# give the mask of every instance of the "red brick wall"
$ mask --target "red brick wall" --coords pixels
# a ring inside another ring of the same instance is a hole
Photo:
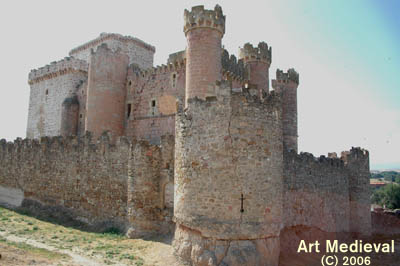
[[[250,83],[256,85],[260,92],[264,91],[268,93],[269,89],[269,66],[267,63],[259,61],[253,61],[248,63],[250,78],[249,76],[250,82]]]
[[[110,131],[113,136],[122,136],[124,133],[124,113],[125,109],[124,105],[126,96],[126,85],[125,87],[129,59],[127,55],[112,52],[104,43],[98,48],[96,53],[91,55],[89,69],[88,80],[87,109],[85,125],[86,131],[93,132],[95,137],[99,136],[105,131]]]
[[[186,100],[195,97],[203,98],[205,97],[210,86],[214,86],[216,80],[221,80],[221,53],[222,55],[221,41],[222,37],[219,31],[208,28],[196,28],[191,30],[187,33],[186,66],[187,79],[186,80]]]

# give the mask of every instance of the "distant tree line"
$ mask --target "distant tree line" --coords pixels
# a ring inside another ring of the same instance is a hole
[[[400,172],[392,171],[382,171],[384,172],[375,173],[371,173],[371,178],[378,179],[382,179],[386,181],[399,183],[400,185]]]

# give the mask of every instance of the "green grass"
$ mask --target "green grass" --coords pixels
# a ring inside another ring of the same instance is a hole
[[[129,265],[144,265],[144,261],[140,256],[141,252],[149,245],[140,240],[133,240],[126,237],[116,228],[110,227],[103,233],[84,232],[76,229],[38,220],[32,217],[6,209],[0,207],[0,230],[7,235],[17,236],[34,240],[59,249],[71,250],[75,253],[88,257],[94,260],[99,260],[107,264],[123,263]],[[47,254],[46,257],[50,257],[59,258],[66,255],[55,252],[48,251],[44,249],[35,248],[26,244],[15,243],[7,241],[11,245],[18,245],[18,248],[29,250],[32,252]],[[2,241],[6,241],[3,237]]]

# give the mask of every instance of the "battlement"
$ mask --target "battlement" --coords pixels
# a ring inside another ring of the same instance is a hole
[[[247,74],[244,65],[243,60],[237,60],[235,55],[229,55],[228,51],[225,49],[223,49],[221,59],[223,73],[233,78],[238,78],[236,79],[242,80],[246,79]]]
[[[28,82],[31,85],[38,82],[56,77],[62,75],[78,72],[88,73],[88,63],[82,60],[76,59],[72,57],[66,57],[59,61],[55,61],[43,67],[33,70],[29,73]]]
[[[132,64],[128,67],[133,71],[131,72],[135,73],[137,78],[148,78],[154,75],[168,73],[175,71],[177,71],[183,68],[185,68],[186,63],[184,59],[182,60],[177,60],[173,62],[161,65],[146,69],[143,70],[139,68],[134,64]]]
[[[128,149],[132,143],[137,142],[141,145],[150,145],[145,143],[147,141],[137,141],[124,136],[118,137],[115,142],[112,141],[113,137],[109,132],[105,132],[96,139],[93,139],[93,134],[90,132],[86,132],[86,134],[79,137],[75,136],[61,137],[63,136],[43,137],[39,139],[24,139],[18,138],[12,142],[8,142],[4,139],[0,139],[0,161],[6,158],[8,154],[15,154],[27,151],[39,154],[50,155],[51,152],[62,152],[66,150],[73,150],[90,151],[95,153],[99,153],[106,156],[109,151],[112,151],[124,149]]]
[[[366,150],[359,147],[352,147],[350,151],[345,151],[341,152],[341,158],[347,165],[350,161],[351,160],[362,160],[369,159],[369,152]]]
[[[350,151],[342,151],[339,159],[335,153],[328,153],[328,157],[322,155],[316,158],[313,154],[306,152],[302,152],[298,154],[293,150],[289,150],[285,151],[287,156],[287,158],[299,160],[303,163],[316,163],[325,165],[329,166],[340,167],[346,167],[349,162],[349,158],[352,158],[356,160],[362,159],[361,160],[369,158],[369,154],[367,150],[358,147],[356,148],[352,147]]]
[[[174,53],[170,54],[168,60],[167,59],[167,64],[174,64],[176,62],[180,62],[186,60],[186,50],[184,50]]]
[[[239,90],[232,90],[231,86],[229,81],[217,81],[214,90],[214,94],[209,95],[203,99],[196,97],[188,99],[188,106],[192,106],[188,108],[195,106],[202,105],[209,107],[213,105],[222,105],[226,104],[228,98],[230,102],[239,102],[249,106],[255,107],[261,110],[264,114],[271,113],[281,109],[281,95],[273,91],[267,95],[263,98],[260,98],[259,94],[255,92],[252,88],[246,88],[244,87]],[[182,107],[178,107],[178,109],[183,109]]]
[[[299,84],[299,74],[294,70],[296,69],[290,68],[292,69],[288,69],[288,70],[286,73],[279,69],[277,69],[276,74],[276,82],[281,83],[279,82],[287,83],[291,81],[297,84]]]
[[[205,10],[203,5],[198,6],[192,7],[191,12],[185,9],[184,14],[184,33],[187,34],[187,32],[195,28],[210,28],[214,29],[218,31],[224,36],[225,30],[225,16],[223,15],[222,8],[218,5],[215,6],[214,10]]]
[[[155,47],[137,38],[130,36],[124,36],[120,34],[112,33],[101,33],[100,36],[92,40],[73,49],[69,52],[69,55],[72,56],[80,51],[95,47],[99,44],[107,40],[114,39],[112,40],[117,40],[123,42],[131,42],[154,53],[155,51]]]
[[[318,157],[316,157],[311,153],[306,152],[302,152],[299,154],[294,150],[287,150],[285,151],[287,160],[296,160],[303,164],[311,164],[309,163],[317,164],[323,167],[328,167],[343,168],[345,165],[343,160],[341,159],[322,155]]]
[[[267,46],[269,45],[268,44],[264,42],[260,42],[257,47],[253,47],[253,45],[249,43],[246,43],[243,48],[239,48],[239,58],[244,60],[245,63],[252,61],[259,61],[264,62],[268,64],[270,64],[272,60],[272,48]]]

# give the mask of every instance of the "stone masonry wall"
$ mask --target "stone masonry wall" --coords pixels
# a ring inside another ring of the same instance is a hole
[[[285,194],[283,203],[284,207],[284,216],[285,226],[289,227],[301,225],[318,228],[326,232],[349,232],[350,211],[349,204],[349,187],[348,172],[342,160],[323,157],[315,158],[312,154],[306,153],[298,154],[294,151],[286,151],[284,154],[284,187]]]
[[[3,187],[19,189],[24,192],[24,201],[32,201],[37,202],[44,206],[51,206],[70,210],[75,219],[94,225],[106,222],[116,223],[120,225],[124,222],[126,216],[128,160],[130,144],[126,138],[122,138],[116,145],[111,145],[109,137],[105,134],[97,143],[93,143],[90,135],[80,138],[72,137],[66,138],[56,137],[37,140],[17,140],[13,143],[2,140],[0,144],[0,185]]]
[[[342,157],[349,172],[348,176],[349,178],[349,189],[350,211],[350,231],[356,233],[363,235],[368,235],[372,232],[371,225],[370,197],[371,199],[370,180],[369,155],[368,151],[358,148],[352,148],[350,151],[342,153]]]
[[[28,117],[27,134],[27,138],[39,138],[43,136],[55,136],[60,135],[61,123],[61,111],[63,102],[70,94],[75,92],[78,86],[87,80],[87,64],[83,61],[71,58],[67,58],[51,64],[37,70],[32,70],[29,75],[30,93],[30,97]]]
[[[172,219],[172,208],[165,206],[165,184],[173,182],[173,166],[170,164],[173,159],[173,153],[170,152],[174,146],[173,136],[163,137],[161,146],[154,146],[145,141],[134,141],[132,144],[131,154],[129,162],[128,195],[128,219],[130,226],[128,233],[129,237],[140,237],[157,232],[167,233],[172,231],[173,226]]]
[[[153,59],[156,48],[136,38],[128,36],[123,36],[119,34],[107,33],[102,33],[99,37],[80,46],[71,50],[69,55],[82,60],[89,62],[89,58],[92,48],[95,52],[99,46],[104,43],[111,49],[115,52],[119,49],[121,53],[125,54],[129,56],[129,64],[133,63],[137,65],[143,69],[151,68],[153,65]]]
[[[162,146],[154,146],[144,142],[136,142],[124,137],[118,138],[115,144],[112,144],[110,135],[104,134],[96,141],[92,139],[91,133],[81,137],[63,137],[41,138],[40,140],[18,139],[13,143],[0,140],[0,200],[3,205],[33,209],[34,212],[52,212],[60,212],[62,217],[67,213],[70,218],[84,223],[98,230],[104,230],[111,226],[118,227],[122,230],[134,227],[136,233],[150,233],[143,224],[153,227],[152,234],[159,231],[170,232],[173,226],[171,222],[172,208],[165,206],[165,184],[173,182],[173,152],[174,142],[172,136],[163,137]],[[132,198],[137,198],[136,205],[132,205]]]

